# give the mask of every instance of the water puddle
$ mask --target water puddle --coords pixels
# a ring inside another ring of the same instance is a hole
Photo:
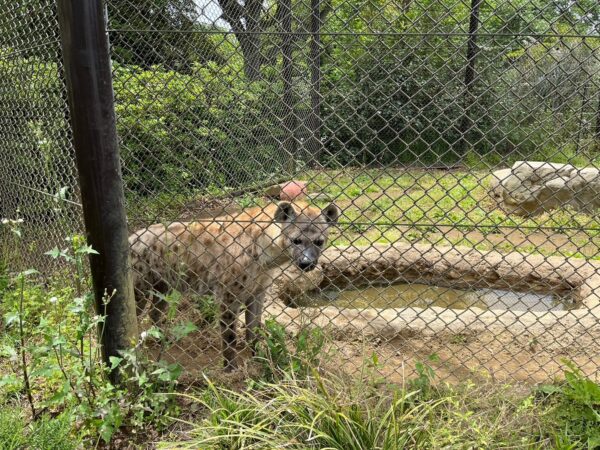
[[[332,290],[317,291],[307,294],[297,302],[301,306],[333,306],[345,308],[391,308],[412,307],[425,308],[433,306],[456,309],[463,309],[473,307],[492,310],[529,311],[562,311],[576,307],[570,298],[553,295],[510,291],[494,289],[481,289],[465,290],[413,283],[415,284],[397,284],[382,286],[374,286],[358,289]]]

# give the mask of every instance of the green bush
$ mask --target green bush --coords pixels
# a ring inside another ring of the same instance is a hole
[[[261,331],[262,339],[258,344],[257,358],[261,362],[263,369],[263,375],[269,380],[291,377],[305,378],[311,374],[319,365],[325,341],[325,336],[322,330],[317,327],[310,328],[306,327],[302,329],[290,339],[285,328],[274,319],[266,319],[264,327]]]
[[[73,195],[73,188],[76,184],[74,156],[70,139],[70,128],[67,120],[68,116],[65,88],[59,77],[59,65],[33,56],[28,58],[15,58],[0,61],[0,115],[9,119],[0,131],[0,159],[6,169],[7,181],[22,184],[33,189],[26,189],[12,183],[6,185],[12,194],[10,201],[0,196],[0,216],[4,207],[15,204],[17,199],[21,214],[28,222],[41,221],[57,217],[56,203],[52,197],[41,196],[36,190],[59,196],[61,192],[66,196]]]
[[[555,429],[561,430],[555,438],[564,446],[570,448],[586,448],[590,450],[600,448],[600,384],[599,384],[584,376],[580,369],[571,362],[565,361],[567,368],[565,372],[565,381],[560,384],[547,385],[539,387],[539,392],[547,396],[544,400],[545,404],[551,407],[550,421]]]
[[[259,180],[277,170],[279,145],[277,141],[279,127],[277,119],[269,108],[269,92],[264,84],[255,83],[250,90],[235,65],[221,66],[212,63],[204,66],[196,65],[190,74],[162,70],[159,66],[151,70],[144,70],[130,66],[115,65],[114,86],[116,97],[116,110],[126,187],[141,194],[148,194],[162,191],[185,192],[212,187],[235,187],[244,182]]]
[[[97,331],[102,329],[105,318],[101,310],[98,315],[93,308],[94,297],[84,270],[84,261],[94,251],[78,237],[69,240],[70,246],[63,250],[56,248],[47,253],[50,257],[60,260],[66,268],[63,276],[42,284],[38,272],[30,270],[17,274],[11,281],[3,298],[4,333],[0,354],[11,362],[3,371],[0,381],[4,400],[20,392],[33,418],[43,411],[70,411],[57,418],[40,418],[32,422],[29,437],[31,449],[71,449],[76,441],[67,438],[72,431],[87,443],[96,443],[100,437],[105,443],[110,443],[114,435],[123,427],[135,430],[151,425],[159,430],[170,422],[170,416],[177,413],[177,406],[172,397],[163,393],[174,391],[182,368],[177,364],[153,359],[141,349],[146,338],[153,337],[166,349],[196,329],[188,323],[181,323],[173,319],[166,330],[151,329],[139,339],[135,347],[122,351],[120,357],[110,357],[111,369],[101,363],[100,347],[97,338]],[[114,385],[109,378],[109,370],[119,368],[123,375],[122,384]],[[110,302],[111,297],[104,297],[104,307]]]

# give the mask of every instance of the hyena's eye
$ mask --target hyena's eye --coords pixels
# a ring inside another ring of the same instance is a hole
[[[321,247],[324,245],[324,240],[320,239],[318,239],[313,242],[316,246]]]
[[[300,238],[294,238],[296,239],[292,239],[294,240],[292,241],[294,245],[301,245],[302,243],[302,239]]]

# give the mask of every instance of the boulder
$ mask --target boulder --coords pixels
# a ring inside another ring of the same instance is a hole
[[[489,190],[491,195],[497,200],[502,200],[502,192],[503,188],[501,183],[512,174],[511,169],[502,169],[493,172],[490,178],[489,183]]]
[[[565,164],[531,161],[518,161],[509,169],[504,169],[493,172],[489,185],[490,195],[499,202],[509,211],[524,215],[539,214],[552,209],[569,206],[579,211],[590,212],[600,208],[600,170],[595,168],[585,168],[579,169],[569,164]]]

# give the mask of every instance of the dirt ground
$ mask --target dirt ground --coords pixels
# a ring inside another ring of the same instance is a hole
[[[415,367],[418,362],[427,363],[433,368],[438,380],[454,383],[469,380],[491,380],[499,382],[535,384],[547,382],[561,376],[565,358],[575,362],[585,374],[600,381],[600,323],[593,327],[549,327],[543,334],[496,330],[490,331],[424,334],[407,330],[391,338],[331,336],[321,358],[323,367],[358,375],[368,370],[373,355],[377,355],[378,365],[376,369],[385,380],[400,384],[416,375]],[[529,253],[532,249],[543,254],[579,254],[587,258],[597,257],[600,253],[598,243],[592,241],[585,232],[564,234],[541,230],[535,231],[499,228],[492,233],[459,229],[449,226],[440,226],[415,242],[435,243],[442,240],[454,242],[466,240],[474,246],[501,251],[505,248]],[[204,329],[190,335],[162,356],[185,367],[186,381],[192,383],[201,379],[203,373],[212,378],[242,380],[258,370],[257,364],[252,362],[248,350],[240,349],[240,370],[231,375],[224,375],[221,369],[220,341],[216,329]],[[181,215],[182,220],[233,212],[237,208],[231,201],[221,201],[210,204],[190,205]],[[382,193],[373,193],[338,206],[361,207],[361,201],[369,203]],[[413,228],[397,227],[401,235]],[[436,361],[429,361],[430,355],[438,355]],[[405,192],[399,190],[397,197]],[[394,194],[387,190],[386,195]]]
[[[575,325],[567,328],[553,327],[535,335],[526,332],[502,331],[495,330],[474,332],[464,331],[455,333],[448,331],[430,334],[407,330],[390,338],[326,333],[327,338],[325,347],[320,357],[323,368],[334,371],[341,371],[354,376],[360,376],[373,369],[387,382],[402,384],[418,375],[415,369],[417,362],[428,364],[435,372],[436,381],[455,383],[467,381],[492,381],[501,383],[536,384],[548,382],[561,377],[565,359],[574,361],[588,377],[600,381],[600,325],[591,328]],[[224,374],[221,368],[220,342],[218,330],[213,327],[200,330],[187,337],[176,346],[164,353],[163,357],[184,367],[184,384],[203,383],[203,374],[212,379],[242,383],[247,377],[258,374],[259,366],[241,342],[238,360],[240,369],[232,374]],[[239,334],[243,337],[243,326],[239,327]],[[431,355],[438,355],[434,362],[430,360]],[[374,355],[378,364],[373,368]]]

